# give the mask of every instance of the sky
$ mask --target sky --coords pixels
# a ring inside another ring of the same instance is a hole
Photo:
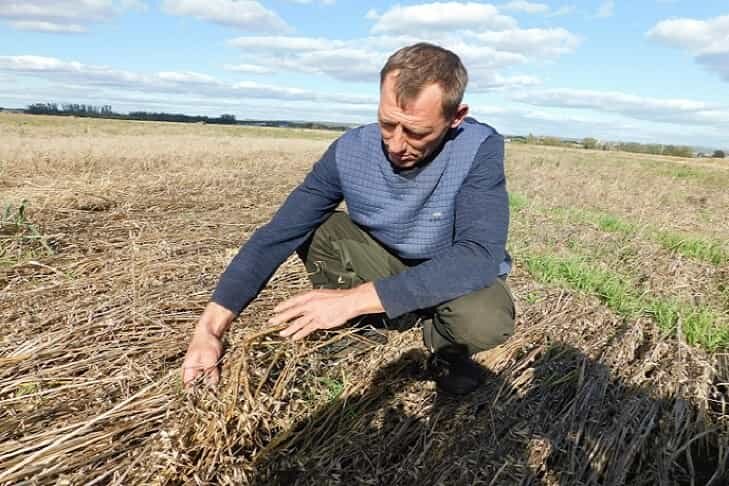
[[[505,134],[528,134],[729,148],[729,2],[725,0],[587,0],[463,2],[308,0],[0,0],[0,107],[20,108],[36,102],[110,104],[116,112],[143,110],[217,116],[227,112],[241,119],[278,119],[339,122],[362,124],[376,121],[380,69],[390,54],[403,46],[426,40],[458,53],[470,74],[465,99],[473,116]]]

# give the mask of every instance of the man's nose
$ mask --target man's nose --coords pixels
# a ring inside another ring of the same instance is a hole
[[[402,153],[406,151],[406,144],[405,139],[402,128],[398,126],[396,127],[390,140],[388,146],[390,152],[395,153]]]

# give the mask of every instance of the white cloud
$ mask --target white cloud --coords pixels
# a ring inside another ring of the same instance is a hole
[[[289,2],[299,4],[306,5],[314,3],[318,3],[313,0],[289,0]],[[334,5],[336,2],[336,0],[320,0],[317,2],[323,5]]]
[[[347,40],[296,36],[246,36],[230,39],[229,44],[242,50],[246,56],[246,62],[278,72],[295,72],[311,74],[323,74],[341,81],[376,82],[379,71],[389,55],[401,47],[423,41],[440,45],[453,51],[461,57],[469,72],[472,88],[480,90],[497,89],[508,86],[520,87],[535,83],[536,78],[517,73],[504,74],[501,70],[554,58],[573,52],[581,42],[581,38],[562,28],[520,28],[516,20],[503,14],[492,4],[452,2],[436,2],[404,6],[396,5],[382,14],[372,9],[365,15],[372,23],[371,36]],[[513,2],[515,8],[542,9],[536,3],[527,5]]]
[[[386,56],[381,49],[366,40],[343,41],[318,38],[276,36],[250,36],[233,39],[228,44],[241,49],[249,55],[253,55],[258,66],[264,66],[272,70],[300,72],[311,74],[325,74],[339,80],[374,82]]]
[[[575,11],[576,7],[575,6],[571,4],[567,4],[562,6],[556,10],[555,10],[551,12],[546,16],[551,17],[555,17],[562,16],[570,14]]]
[[[162,9],[168,14],[180,16],[190,16],[203,21],[207,21],[227,26],[238,28],[252,32],[285,32],[291,30],[283,19],[274,12],[266,8],[257,1],[241,0],[163,0]]]
[[[372,97],[344,94],[324,94],[308,90],[271,85],[249,81],[245,81],[232,84],[226,83],[206,74],[191,72],[163,72],[148,74],[115,69],[107,66],[98,66],[40,56],[0,56],[0,72],[13,73],[30,76],[52,82],[60,82],[88,86],[101,87],[164,94],[191,94],[215,98],[260,98],[295,101],[311,101],[322,102],[331,101],[344,104],[374,106],[378,101]]]
[[[369,122],[374,119],[377,103],[376,96],[362,96],[345,93],[324,93],[311,90],[250,81],[226,82],[204,73],[169,71],[143,73],[40,56],[0,56],[0,105],[17,107],[39,101],[111,104],[117,111],[152,110],[216,116],[222,113],[234,113],[239,118],[318,120],[349,122]],[[523,103],[515,107],[505,103],[490,107],[470,101],[472,112],[504,133],[532,133],[565,136],[606,138],[693,144],[726,141],[725,134],[729,128],[729,110],[722,106],[695,100],[647,98],[623,93],[573,90],[542,90],[533,88],[539,79],[525,76],[492,73],[479,79],[484,90],[521,86],[520,93],[511,96]],[[40,82],[26,82],[31,78]]]
[[[228,44],[242,49],[257,66],[264,66],[272,70],[322,74],[344,81],[372,82],[377,80],[379,71],[389,55],[398,48],[426,39],[405,35],[399,36],[373,36],[361,39],[343,40],[316,38],[277,36],[249,36],[232,39]],[[452,50],[460,56],[469,71],[473,86],[491,86],[495,70],[558,57],[574,51],[581,42],[580,38],[562,28],[540,29],[523,29],[516,28],[500,31],[472,32],[468,31],[449,33],[427,39]],[[516,86],[524,85],[521,81]]]
[[[550,11],[550,7],[546,4],[540,3],[536,3],[523,0],[513,0],[508,3],[501,6],[500,8],[503,10],[511,11],[528,13],[529,14],[546,13]]]
[[[229,45],[243,49],[254,49],[270,51],[310,51],[325,50],[334,47],[342,47],[347,45],[347,42],[319,38],[284,36],[248,36],[231,39]]]
[[[501,51],[520,53],[527,56],[541,57],[543,56],[554,57],[573,52],[579,45],[582,39],[563,28],[551,28],[545,29],[533,28],[531,29],[512,29],[501,31],[494,31],[475,34],[473,36],[485,45]]]
[[[43,21],[12,21],[8,24],[16,30],[55,33],[81,33],[86,32],[86,28],[83,25],[70,23],[63,24]]]
[[[372,37],[347,41],[320,39],[277,37],[242,37],[230,41],[231,45],[241,48],[250,56],[254,57],[257,65],[281,71],[289,71],[313,74],[324,74],[342,81],[356,81],[372,83],[379,79],[379,71],[392,51],[404,45],[411,44],[421,39],[414,37]],[[472,35],[468,40],[450,38],[442,40],[441,44],[457,53],[461,58],[469,71],[473,86],[493,86],[494,70],[528,62],[529,58],[522,53],[496,49],[489,46]],[[546,43],[541,49],[545,52],[551,44]],[[512,79],[519,79],[518,86],[522,86],[524,77]],[[502,78],[498,85],[503,86],[505,79],[513,78]],[[561,50],[557,45],[551,54]]]
[[[598,18],[605,18],[612,17],[614,14],[615,3],[614,0],[604,0],[600,5],[595,15]]]
[[[543,14],[547,17],[554,17],[563,16],[571,13],[575,10],[575,6],[570,4],[562,5],[554,11],[548,4],[532,2],[523,0],[514,0],[500,6],[498,7],[502,10],[507,11],[520,12],[530,14]]]
[[[700,101],[684,99],[669,99],[645,97],[619,92],[584,90],[558,89],[549,89],[524,92],[512,95],[512,99],[536,106],[563,108],[588,109],[608,113],[615,113],[639,120],[676,124],[713,125],[724,125],[729,126],[729,108]]]
[[[144,1],[140,0],[120,0],[120,4],[123,9],[142,11],[148,11],[148,5]]]
[[[86,32],[88,24],[107,21],[128,10],[146,10],[146,4],[138,0],[29,0],[25,1],[9,0],[0,0],[0,19],[7,21],[11,27],[20,30],[26,30],[57,33],[75,33]]]
[[[250,74],[269,74],[274,71],[270,68],[254,64],[241,64],[233,65],[228,64],[224,65],[224,70],[235,72]]]
[[[500,30],[517,27],[514,18],[500,14],[498,9],[491,4],[451,2],[435,2],[433,3],[405,6],[395,5],[381,15],[372,10],[367,14],[367,18],[377,21],[371,29],[372,33],[393,33],[414,35],[425,34],[431,34],[435,31],[447,31],[458,29]]]
[[[726,146],[726,139],[719,128],[701,125],[670,124],[632,120],[619,114],[596,113],[559,108],[539,108],[472,104],[470,112],[479,119],[496,127],[503,134],[523,134],[548,135],[562,137],[582,138],[589,136],[604,140],[636,141],[646,143],[667,143],[693,145],[699,143],[718,146]]]
[[[484,73],[474,81],[469,84],[469,91],[473,93],[511,89],[527,88],[536,86],[541,84],[541,80],[537,77],[524,75],[504,76],[498,73]]]
[[[696,61],[707,69],[717,73],[725,81],[729,82],[729,15],[706,20],[701,20],[682,18],[664,20],[655,25],[647,34],[648,38],[666,45],[688,51],[693,55]]]
[[[195,72],[159,72],[157,75],[161,80],[179,83],[202,84],[207,84],[216,83],[215,77]]]
[[[720,51],[729,46],[729,15],[706,20],[699,20],[684,18],[680,18],[664,20],[655,25],[647,34],[649,38],[672,46],[690,50],[713,51]]]

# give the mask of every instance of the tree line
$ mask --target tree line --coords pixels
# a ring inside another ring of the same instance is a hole
[[[172,122],[259,126],[266,127],[283,127],[342,131],[348,129],[350,125],[340,124],[330,124],[318,122],[297,122],[282,120],[237,120],[234,114],[223,114],[218,117],[213,117],[162,112],[133,111],[126,114],[114,112],[110,105],[67,104],[47,103],[36,103],[27,106],[23,111],[28,114],[52,115],[118,119],[126,120]]]
[[[538,137],[530,134],[526,137],[512,137],[512,140],[524,143],[551,146],[559,146],[599,150],[612,150],[628,152],[681,157],[687,158],[709,156],[716,158],[724,158],[727,154],[721,150],[716,150],[711,154],[695,154],[694,150],[691,146],[667,144],[643,144],[635,142],[602,142],[595,138],[587,137],[580,140],[565,140],[558,137],[548,136],[544,136]]]
[[[229,114],[224,114],[218,117],[214,117],[158,112],[135,111],[124,114],[114,112],[110,105],[65,104],[49,103],[36,103],[30,105],[25,109],[25,113],[34,114],[68,116],[120,119],[129,120],[195,123],[226,124],[237,124],[235,115]]]

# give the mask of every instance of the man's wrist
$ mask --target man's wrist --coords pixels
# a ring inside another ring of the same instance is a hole
[[[355,297],[355,309],[356,315],[371,314],[384,312],[384,308],[377,293],[373,282],[368,282],[354,288],[353,290]]]
[[[216,336],[217,338],[221,338],[235,318],[235,314],[228,309],[214,302],[210,302],[206,307],[200,319],[196,328],[196,332],[204,332]]]

